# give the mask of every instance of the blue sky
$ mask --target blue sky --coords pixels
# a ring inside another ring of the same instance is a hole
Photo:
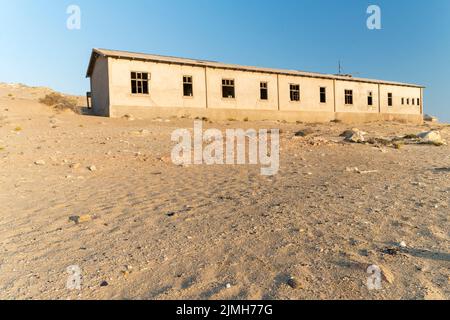
[[[450,0],[372,0],[270,0],[146,0],[111,1],[63,0],[0,0],[0,81],[47,86],[67,93],[84,94],[90,86],[85,74],[91,49],[95,47],[162,54],[213,60],[231,63],[332,73],[336,73],[339,59],[343,62],[344,71],[358,76],[422,84],[426,86],[425,105],[426,111],[450,123]],[[366,9],[371,4],[379,5],[382,11],[382,30],[368,30]],[[74,3],[82,9],[81,30],[68,30],[66,8]]]

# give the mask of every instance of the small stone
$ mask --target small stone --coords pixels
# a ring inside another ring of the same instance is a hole
[[[407,247],[407,245],[405,241],[401,241],[403,242],[400,242],[400,247],[405,248]]]
[[[393,284],[395,279],[395,276],[393,274],[387,267],[381,265],[379,266],[382,272],[382,275],[385,281],[387,281],[389,284]]]
[[[34,162],[34,164],[39,166],[43,166],[47,163],[43,160],[38,160]]]
[[[287,285],[293,289],[297,289],[299,287],[299,283],[298,282],[295,278],[291,277],[287,282]]]
[[[93,220],[91,215],[83,215],[81,216],[73,216],[69,217],[69,221],[71,221],[75,223],[76,224],[85,223]]]
[[[230,289],[232,286],[229,282],[226,286],[227,289]]]
[[[78,169],[81,165],[80,163],[74,163],[70,165],[70,168],[74,169]]]
[[[98,171],[97,170],[97,169],[95,165],[91,165],[93,166],[89,166],[88,169],[92,172]]]
[[[100,287],[105,287],[109,285],[107,281],[103,281],[100,283]]]

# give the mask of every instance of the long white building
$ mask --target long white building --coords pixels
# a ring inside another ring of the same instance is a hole
[[[336,120],[347,122],[358,122],[386,120],[421,122],[423,118],[423,95],[424,87],[419,85],[335,75],[225,64],[216,62],[100,49],[93,49],[87,73],[91,81],[91,92],[92,104],[95,114],[102,116],[119,117],[129,114],[142,118],[168,117],[173,116],[204,117],[219,120],[235,119],[264,120],[278,120],[312,122],[325,122]]]

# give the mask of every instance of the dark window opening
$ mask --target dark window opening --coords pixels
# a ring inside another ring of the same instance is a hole
[[[406,99],[402,98],[401,101],[401,103],[403,106],[405,101],[404,100]]]
[[[300,101],[300,86],[298,85],[291,84],[290,87],[290,100],[293,101]]]
[[[412,105],[415,105],[415,99],[412,99]]]
[[[183,95],[186,97],[192,97],[193,95],[193,78],[190,76],[184,76],[183,79]]]
[[[345,90],[345,104],[348,105],[353,105],[353,90]]]
[[[260,85],[260,99],[263,100],[268,100],[268,86],[267,82],[261,82]]]
[[[407,105],[411,104],[410,103],[410,99],[408,97],[407,99]]]
[[[388,93],[388,106],[393,106],[393,95],[392,93]]]
[[[149,94],[149,85],[148,83],[149,79],[149,75],[148,73],[138,72],[131,72],[131,90],[132,94]]]
[[[417,105],[420,106],[420,98],[417,98]]]
[[[227,98],[234,99],[235,97],[235,84],[234,80],[224,79],[222,81],[222,88],[223,98]]]
[[[320,102],[322,103],[326,103],[326,89],[325,87],[321,87],[320,90]]]
[[[373,93],[371,92],[369,92],[368,97],[368,106],[373,106]]]

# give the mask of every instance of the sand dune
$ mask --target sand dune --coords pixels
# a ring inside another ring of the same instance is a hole
[[[450,146],[406,145],[399,149],[343,142],[340,133],[354,126],[337,123],[314,125],[267,122],[205,122],[205,128],[278,128],[282,129],[280,173],[272,177],[261,177],[258,166],[176,166],[169,162],[172,145],[170,134],[176,128],[193,128],[193,119],[143,120],[109,119],[56,111],[37,102],[51,89],[1,84],[0,93],[0,299],[329,299],[450,299],[450,208]],[[438,129],[446,140],[450,142],[450,126],[436,123],[419,126],[395,123],[376,123],[357,126],[372,136],[392,136]],[[366,286],[368,265],[381,265],[386,275],[381,291],[369,291]],[[82,290],[72,292],[66,288],[67,266],[78,265],[82,271]],[[294,137],[296,130],[311,128],[312,134],[302,138]],[[288,283],[294,277],[297,284],[294,289]],[[73,216],[84,218],[76,225]],[[347,169],[357,167],[360,173]],[[405,248],[398,246],[403,240]]]

